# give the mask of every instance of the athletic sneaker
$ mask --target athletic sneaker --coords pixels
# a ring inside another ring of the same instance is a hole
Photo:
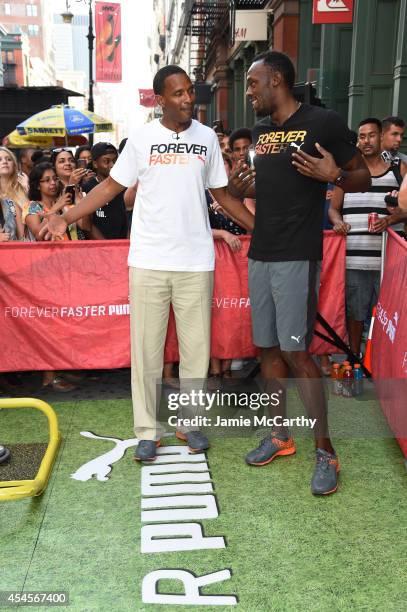
[[[176,433],[176,437],[181,440],[186,441],[191,452],[200,452],[208,449],[210,446],[208,439],[198,430],[183,433],[178,431]]]
[[[0,446],[0,463],[3,463],[7,461],[10,457],[10,452],[8,448],[1,445]]]
[[[137,461],[154,461],[156,458],[156,448],[160,445],[160,441],[140,440],[136,448],[134,455],[134,459]]]
[[[338,485],[337,480],[339,469],[339,462],[336,454],[330,453],[323,449],[318,448],[316,451],[316,464],[311,483],[311,492],[315,495],[327,495],[336,491]]]
[[[245,458],[246,463],[257,466],[262,466],[271,462],[275,457],[295,454],[296,448],[293,439],[272,432],[271,435],[263,439],[258,447],[247,454]]]

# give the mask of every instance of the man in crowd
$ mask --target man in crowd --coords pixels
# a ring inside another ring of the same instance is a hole
[[[227,155],[230,159],[231,155],[231,152],[229,140],[230,136],[230,130],[225,130],[222,120],[218,119],[213,122],[212,128],[215,132],[218,138],[219,143],[222,154]]]
[[[251,137],[251,130],[247,128],[240,128],[232,132],[229,139],[230,148],[232,153],[232,161],[235,166],[238,162],[245,163],[247,156],[248,151],[250,146],[252,142]]]
[[[389,213],[384,198],[387,192],[398,191],[400,183],[399,172],[403,177],[406,173],[406,165],[402,161],[400,168],[382,158],[381,154],[382,126],[380,120],[373,118],[366,118],[360,122],[358,133],[358,145],[371,176],[371,186],[368,192],[345,193],[340,189],[335,187],[331,203],[329,214],[334,229],[337,233],[347,235],[346,256],[346,300],[348,331],[350,348],[354,354],[359,355],[364,322],[369,315],[371,306],[376,303],[379,294],[382,244],[381,232],[391,225],[394,230],[403,231],[403,226],[399,212]],[[368,229],[368,213],[378,213],[380,220],[375,227],[376,233],[371,233]]]
[[[123,239],[127,238],[127,216],[123,193],[119,192],[112,200],[103,203],[103,205],[94,212],[92,216],[92,228],[90,232],[90,238],[95,240],[114,239]],[[91,152],[93,165],[96,175],[84,184],[83,191],[87,194],[108,177],[118,157],[117,149],[110,143],[106,142],[99,142],[92,147]]]
[[[174,309],[180,353],[180,380],[185,382],[205,379],[209,363],[211,302],[213,281],[214,249],[208,218],[205,188],[210,189],[216,201],[245,227],[252,230],[254,223],[253,216],[238,199],[233,198],[227,191],[227,178],[217,136],[213,130],[192,119],[195,97],[194,88],[187,74],[179,66],[169,65],[157,71],[153,83],[156,100],[163,110],[162,118],[144,125],[131,133],[124,149],[110,174],[103,183],[97,186],[76,206],[60,217],[49,217],[48,228],[54,238],[63,233],[68,223],[93,212],[127,188],[139,182],[134,212],[129,256],[132,360],[132,391],[135,433],[139,440],[135,459],[149,461],[156,459],[156,447],[159,443],[159,433],[156,418],[156,381],[161,379],[164,350],[170,303]],[[191,451],[201,451],[210,447],[207,438],[197,429],[181,425],[177,433],[178,438],[186,441]]]
[[[229,188],[234,195],[256,197],[255,227],[249,252],[249,281],[254,343],[262,348],[261,369],[268,392],[275,393],[283,388],[290,369],[296,379],[300,394],[310,417],[317,419],[314,431],[316,447],[316,465],[310,488],[314,494],[329,494],[337,490],[338,459],[329,438],[326,399],[320,371],[307,350],[312,337],[316,314],[323,233],[322,228],[327,183],[334,183],[345,191],[363,191],[369,188],[371,178],[359,152],[352,142],[352,135],[338,114],[321,108],[299,103],[293,96],[295,73],[291,60],[284,54],[273,51],[258,55],[249,69],[247,79],[247,94],[257,115],[263,117],[253,129],[252,140],[255,147],[255,179],[246,165],[238,169],[230,179]],[[285,427],[277,427],[245,458],[248,464],[260,466],[267,464],[277,457],[295,453],[294,441]],[[283,392],[278,406],[269,408],[272,416],[285,417],[285,396]]]
[[[19,157],[20,167],[21,172],[25,174],[28,177],[33,167],[33,163],[31,157],[35,150],[34,148],[21,149]]]
[[[33,148],[28,148],[26,149],[21,149],[19,156],[20,175],[20,179],[25,188],[28,190],[28,178],[31,171],[34,165],[31,157],[36,150]]]
[[[383,119],[382,124],[382,128],[381,147],[384,160],[389,162],[394,161],[398,162],[398,160],[405,162],[407,162],[407,156],[399,151],[402,143],[405,129],[405,123],[403,119],[395,116],[390,116]]]

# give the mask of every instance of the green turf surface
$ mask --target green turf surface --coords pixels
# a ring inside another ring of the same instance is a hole
[[[70,593],[70,610],[120,611],[131,610],[220,610],[218,606],[163,606],[142,604],[141,581],[148,572],[164,568],[184,569],[202,575],[228,568],[232,570],[232,579],[204,588],[203,594],[235,594],[239,605],[229,608],[244,611],[363,610],[398,611],[407,605],[407,585],[405,574],[407,520],[406,515],[405,471],[402,454],[396,442],[389,438],[352,439],[338,438],[335,445],[341,462],[340,488],[336,494],[325,498],[311,496],[309,486],[314,460],[311,438],[298,437],[296,456],[281,458],[263,468],[246,467],[242,460],[245,453],[254,446],[253,438],[215,437],[207,456],[220,513],[218,518],[201,521],[206,536],[224,536],[228,543],[224,550],[140,554],[140,467],[132,461],[132,449],[114,466],[108,481],[76,481],[69,477],[84,463],[111,449],[112,442],[83,438],[79,432],[84,430],[120,438],[132,438],[130,401],[122,400],[67,403],[56,405],[63,441],[48,488],[41,498],[0,503],[0,590],[64,590]],[[8,410],[0,412],[2,440],[9,443],[43,442],[46,420],[32,411]],[[178,583],[161,584],[164,591],[177,592]],[[172,438],[164,443],[175,444]]]

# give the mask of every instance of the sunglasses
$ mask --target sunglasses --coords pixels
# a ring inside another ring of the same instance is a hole
[[[72,153],[69,149],[65,148],[55,148],[50,151],[54,154],[57,154],[61,152],[66,152],[72,154]]]

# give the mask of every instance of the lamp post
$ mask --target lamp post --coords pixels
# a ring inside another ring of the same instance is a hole
[[[87,38],[88,40],[89,74],[88,89],[88,110],[94,113],[94,108],[93,87],[94,83],[93,78],[93,58],[94,40],[95,38],[93,30],[93,23],[92,0],[76,0],[76,2],[84,2],[88,4],[89,8],[89,22]],[[64,23],[71,24],[74,16],[70,10],[70,0],[66,0],[66,12],[61,14]],[[93,144],[93,133],[89,133],[89,143],[91,147]]]

